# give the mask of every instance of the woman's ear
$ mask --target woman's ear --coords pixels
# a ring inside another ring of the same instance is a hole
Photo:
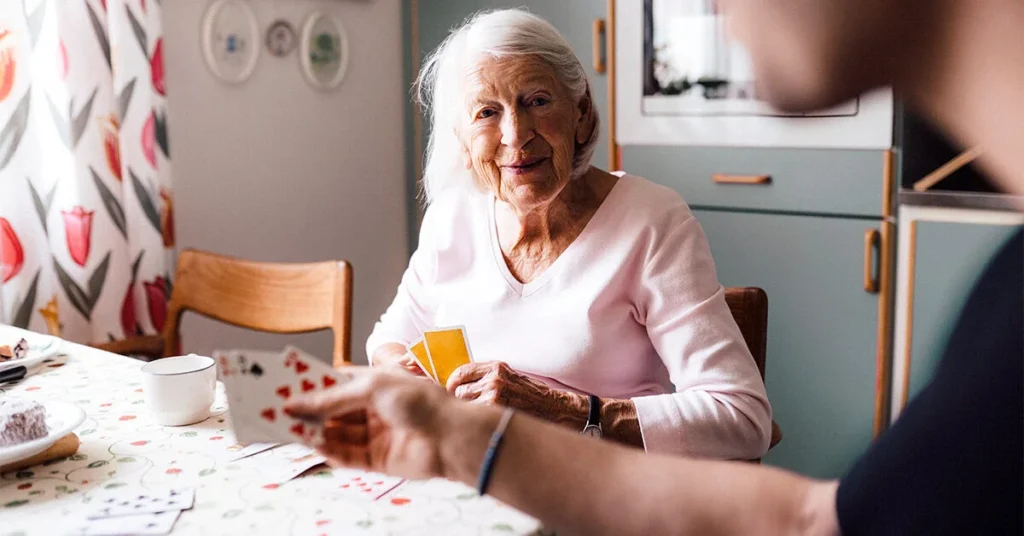
[[[579,117],[576,123],[575,136],[575,140],[578,144],[582,144],[590,140],[593,135],[596,124],[596,115],[594,111],[592,98],[591,97],[589,87],[577,105],[577,111]]]

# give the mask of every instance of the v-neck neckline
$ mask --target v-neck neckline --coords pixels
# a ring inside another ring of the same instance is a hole
[[[581,247],[576,245],[582,241],[595,225],[595,221],[608,211],[605,207],[614,202],[613,198],[620,189],[620,184],[627,179],[627,175],[621,175],[583,229],[576,237],[540,275],[527,283],[520,282],[511,272],[502,253],[498,237],[495,213],[496,197],[491,195],[488,202],[487,219],[489,227],[490,244],[494,261],[499,272],[513,291],[522,298],[530,296],[549,282],[556,273],[559,267],[567,262],[563,260]]]

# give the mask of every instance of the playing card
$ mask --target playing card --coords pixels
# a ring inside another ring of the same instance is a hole
[[[238,444],[227,448],[230,454],[225,458],[229,461],[236,461],[265,451],[275,447],[277,443],[253,443],[251,444]]]
[[[330,388],[348,378],[324,363],[296,348],[289,347],[282,353],[253,352],[237,351],[227,352],[219,362],[228,396],[234,432],[238,441],[244,443],[268,442],[316,444],[322,437],[322,424],[293,418],[284,412],[284,405],[293,397]]]
[[[260,482],[264,485],[278,485],[286,482],[300,475],[311,468],[324,463],[326,459],[315,451],[302,445],[292,444],[278,447],[250,457],[240,462],[257,471],[261,474]]]
[[[86,536],[153,535],[161,535],[170,533],[181,511],[169,511],[167,512],[96,519],[88,519],[82,522],[74,533]]]
[[[142,488],[121,488],[94,495],[86,516],[91,519],[185,510],[192,507],[194,499],[194,489],[185,487],[149,490]]]
[[[387,495],[405,481],[401,478],[353,469],[334,468],[322,471],[308,477],[307,486],[320,492],[334,496],[357,501],[375,501]]]
[[[415,359],[420,368],[427,376],[432,378],[437,382],[437,378],[432,369],[426,345],[423,339],[421,339],[409,347],[409,352]]]
[[[431,330],[424,332],[424,338],[428,351],[428,355],[435,378],[441,386],[445,386],[449,377],[459,366],[473,362],[464,327],[453,327],[444,329]]]

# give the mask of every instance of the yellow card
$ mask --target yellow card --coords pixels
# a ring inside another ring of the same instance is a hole
[[[421,339],[409,347],[409,351],[417,361],[417,363],[427,376],[437,381],[436,375],[433,371],[427,349],[424,341]]]
[[[441,386],[445,386],[449,377],[459,366],[473,362],[463,327],[448,328],[424,332],[424,340],[428,349],[428,354],[435,378]]]

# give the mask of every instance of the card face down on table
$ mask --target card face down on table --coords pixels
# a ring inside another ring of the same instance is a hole
[[[256,351],[236,350],[215,353],[221,378],[226,388],[236,439],[242,443],[297,443],[315,444],[322,439],[323,428],[320,424],[291,417],[283,411],[285,404],[294,396],[325,390],[348,380],[347,375],[296,348],[288,347],[281,353]]]

